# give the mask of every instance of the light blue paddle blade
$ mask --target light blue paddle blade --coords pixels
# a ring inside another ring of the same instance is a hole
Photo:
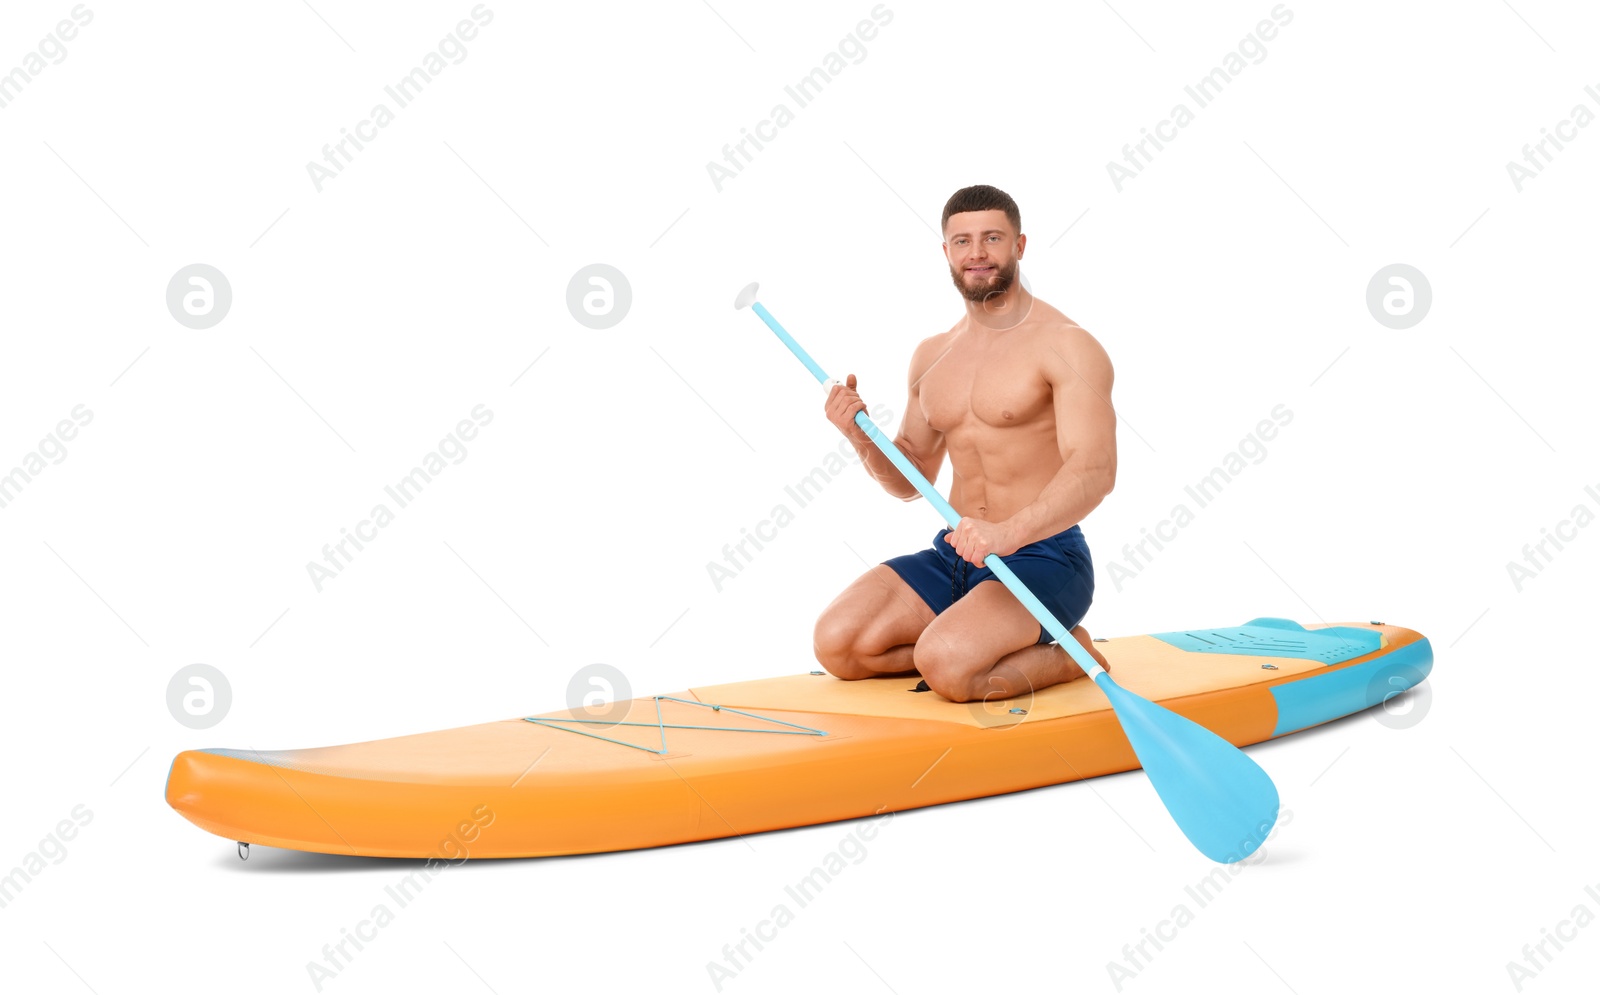
[[[1273,781],[1258,764],[1232,744],[1206,728],[1119,685],[1103,671],[1095,680],[1108,698],[1146,774],[1182,832],[1207,858],[1230,864],[1249,856],[1262,844],[1276,822],[1279,811],[1279,796]]]

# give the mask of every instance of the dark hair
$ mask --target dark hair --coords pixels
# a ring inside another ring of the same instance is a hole
[[[995,209],[1002,210],[1013,227],[1020,233],[1021,229],[1019,208],[1011,197],[1003,191],[991,185],[975,185],[962,188],[952,195],[944,207],[941,222],[941,236],[952,214]]]

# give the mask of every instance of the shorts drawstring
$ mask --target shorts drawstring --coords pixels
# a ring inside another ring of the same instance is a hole
[[[951,579],[951,599],[952,603],[956,601],[967,592],[966,585],[966,570],[967,562],[958,556],[955,564],[952,568]],[[960,579],[960,586],[958,593],[957,580],[958,574]]]

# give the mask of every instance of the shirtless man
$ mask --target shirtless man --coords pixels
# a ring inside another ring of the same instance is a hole
[[[1105,662],[1080,622],[1089,608],[1094,584],[1090,554],[1078,525],[1113,488],[1116,470],[1115,417],[1110,401],[1113,368],[1103,348],[1088,332],[1025,289],[1016,278],[1026,242],[1013,198],[992,186],[959,189],[943,208],[943,250],[967,312],[950,330],[921,341],[911,358],[905,417],[894,442],[926,478],[935,481],[948,451],[954,477],[948,499],[961,518],[956,529],[940,529],[931,547],[878,564],[851,584],[825,609],[814,629],[816,659],[832,674],[845,680],[920,673],[929,688],[953,702],[1008,698],[1083,676],[1084,672],[982,562],[995,552],[1101,665]],[[854,445],[869,473],[892,495],[910,501],[920,495],[852,420],[865,408],[852,373],[826,399],[826,416]]]

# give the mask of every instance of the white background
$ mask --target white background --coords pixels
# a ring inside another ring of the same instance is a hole
[[[183,748],[326,746],[562,708],[572,674],[592,662],[622,668],[635,695],[807,670],[815,615],[864,565],[923,545],[941,524],[926,504],[895,502],[852,467],[719,593],[705,569],[837,446],[814,382],[732,296],[747,282],[822,364],[901,416],[910,349],[960,316],[936,232],[944,199],[972,182],[999,185],[1021,204],[1031,288],[1098,336],[1115,363],[1121,465],[1115,492],[1084,523],[1101,586],[1086,625],[1103,637],[1284,615],[1305,622],[1387,620],[1428,634],[1438,654],[1425,712],[1393,729],[1366,714],[1250,750],[1276,779],[1293,820],[1123,991],[1515,991],[1505,965],[1583,904],[1600,913],[1592,812],[1593,607],[1600,528],[1587,528],[1519,591],[1505,567],[1600,487],[1593,433],[1596,127],[1588,127],[1518,193],[1505,168],[1600,85],[1594,9],[1542,0],[1436,5],[1289,3],[1293,22],[1120,193],[1106,170],[1271,12],[1272,3],[906,4],[848,67],[719,193],[705,171],[872,12],[871,2],[491,6],[493,22],[320,193],[305,170],[450,32],[471,3],[108,4],[0,113],[6,196],[0,202],[0,473],[23,460],[80,403],[94,420],[0,512],[5,781],[0,872],[21,864],[79,804],[94,818],[0,913],[5,988],[20,991],[310,992],[306,969],[415,865],[257,850],[248,863],[166,807],[168,760]],[[1117,991],[1107,970],[1214,868],[1183,840],[1139,773],[901,814],[724,991]],[[440,877],[323,990],[715,990],[706,970],[855,827],[837,824],[651,851],[466,865]],[[495,414],[468,451],[319,593],[306,569],[479,403]],[[1104,571],[1279,403],[1295,419],[1213,505],[1120,591]],[[184,328],[163,304],[169,278],[196,261],[227,274],[233,310],[213,329]],[[167,713],[167,681],[192,662],[223,670],[234,701],[221,725],[194,732]],[[1368,279],[1395,261],[1427,274],[1434,305],[1413,329],[1386,329],[1366,309]],[[568,279],[598,261],[627,275],[634,305],[613,329],[586,329],[566,309]],[[19,64],[72,8],[63,0],[0,10],[0,72]],[[1582,929],[1527,990],[1572,992],[1600,964],[1600,928]]]

